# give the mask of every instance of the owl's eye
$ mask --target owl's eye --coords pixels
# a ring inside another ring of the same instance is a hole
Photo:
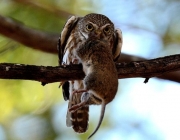
[[[110,31],[110,27],[108,26],[104,28],[104,31],[105,33],[109,33]]]
[[[87,23],[86,28],[88,31],[92,31],[93,29],[93,25],[92,24],[88,24]]]

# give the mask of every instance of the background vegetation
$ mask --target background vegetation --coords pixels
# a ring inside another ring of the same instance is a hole
[[[51,33],[56,33],[60,34],[62,28],[67,19],[71,15],[76,15],[83,16],[89,13],[94,12],[105,14],[115,23],[115,26],[122,29],[124,38],[123,53],[140,56],[148,59],[173,54],[180,53],[180,2],[176,0],[161,0],[157,1],[139,0],[130,1],[102,0],[97,1],[93,0],[4,0],[0,0],[0,14],[18,21],[29,27]],[[119,81],[119,91],[116,99],[108,106],[103,124],[98,133],[91,139],[134,140],[163,140],[178,139],[180,123],[179,101],[180,97],[178,94],[180,88],[179,84],[161,80],[153,79],[146,85],[142,84],[144,79],[127,79]],[[40,82],[13,80],[0,80],[0,139],[5,140],[65,140],[69,139],[73,140],[84,139],[93,131],[99,118],[96,114],[99,114],[99,107],[91,107],[89,129],[87,133],[79,135],[73,132],[72,128],[67,128],[65,122],[66,118],[67,102],[64,101],[61,93],[61,89],[58,88],[59,83],[49,84],[43,87]],[[0,63],[6,62],[11,63],[17,63],[50,66],[54,66],[58,65],[58,58],[56,54],[47,53],[29,48],[4,36],[0,36]],[[164,126],[159,123],[163,120]],[[163,129],[167,127],[170,129]]]

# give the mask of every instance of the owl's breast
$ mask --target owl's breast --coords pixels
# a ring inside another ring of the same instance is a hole
[[[66,45],[65,46],[63,58],[63,63],[68,65],[72,63],[76,64],[80,63],[75,61],[73,61],[77,59],[76,57],[76,53],[75,53],[77,48],[85,42],[81,36],[78,36],[78,34],[71,34],[67,41]]]

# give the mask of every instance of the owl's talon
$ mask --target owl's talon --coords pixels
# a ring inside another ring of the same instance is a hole
[[[69,107],[69,112],[74,113],[75,112],[86,104],[86,101],[84,101],[80,103],[75,105],[70,108]]]
[[[76,91],[72,92],[72,94],[76,94],[84,92],[88,92],[86,91],[88,90],[82,89],[78,90],[74,90]]]

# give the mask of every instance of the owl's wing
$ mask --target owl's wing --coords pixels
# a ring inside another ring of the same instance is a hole
[[[68,38],[69,38],[72,31],[75,27],[77,23],[80,18],[80,17],[71,16],[67,21],[64,26],[59,38],[57,47],[58,51],[59,61],[59,65],[62,65],[63,56],[64,56],[66,48],[65,49],[67,42]],[[62,88],[63,96],[65,101],[68,100],[69,100],[69,83],[68,81],[64,81],[63,83],[62,81]]]
[[[72,62],[72,58],[73,56],[71,55],[74,47],[76,47],[74,43],[73,44],[73,40],[75,40],[73,35],[73,31],[75,28],[78,22],[81,18],[82,17],[77,17],[73,16],[69,18],[64,27],[61,33],[58,44],[59,56],[59,64],[61,65],[63,64],[68,65]],[[86,131],[88,127],[89,115],[89,106],[85,106],[73,113],[67,111],[66,121],[66,125],[73,128],[75,132],[80,133],[82,133]],[[72,93],[74,90],[83,89],[83,82],[82,80],[76,81],[78,80],[74,81],[64,81],[62,84],[63,95],[65,100],[69,100],[68,105],[68,109],[72,107],[72,106],[80,103],[81,101],[81,95],[83,94],[72,94]]]
[[[122,33],[120,29],[118,29],[115,31],[114,38],[114,44],[112,52],[113,52],[114,60],[114,61],[118,61],[117,60],[119,57],[121,53],[122,45],[123,42]]]
[[[71,16],[67,21],[64,26],[59,38],[58,43],[58,47],[57,45],[58,51],[59,61],[59,65],[62,65],[62,61],[64,53],[65,48],[67,43],[68,38],[69,38],[72,31],[75,27],[77,23],[80,18],[81,17]]]

